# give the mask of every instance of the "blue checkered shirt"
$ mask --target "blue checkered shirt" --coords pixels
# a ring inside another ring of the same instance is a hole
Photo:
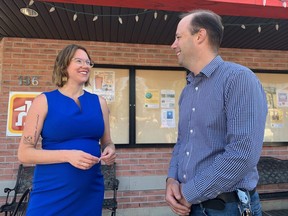
[[[182,92],[179,101],[179,110],[178,139],[173,151],[168,172],[168,176],[177,180],[181,183],[182,192],[186,200],[190,203],[195,204],[210,199],[214,198],[221,193],[233,191],[238,188],[244,188],[248,190],[255,188],[259,179],[256,166],[260,157],[263,141],[267,110],[266,96],[261,84],[255,74],[249,69],[241,65],[224,61],[220,56],[216,56],[196,77],[192,72],[187,77],[188,83]]]

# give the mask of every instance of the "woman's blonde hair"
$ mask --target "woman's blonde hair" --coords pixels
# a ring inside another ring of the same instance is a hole
[[[77,50],[83,50],[87,55],[90,61],[91,61],[91,59],[87,51],[84,47],[78,45],[72,44],[65,47],[65,48],[61,50],[57,56],[55,61],[54,66],[52,77],[52,81],[55,85],[59,87],[63,87],[66,83],[69,78],[69,76],[67,70],[68,67]],[[84,85],[87,86],[90,84],[90,77],[85,83]]]

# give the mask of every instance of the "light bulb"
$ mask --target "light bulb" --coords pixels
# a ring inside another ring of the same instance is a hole
[[[97,15],[93,17],[93,21],[95,21],[99,18],[98,17]]]
[[[241,26],[242,29],[246,29],[246,27],[243,23]]]
[[[50,13],[54,11],[55,11],[55,7],[53,7],[55,6],[51,7],[49,11]]]
[[[282,4],[285,9],[287,6],[286,0],[285,2],[284,0]]]
[[[263,6],[266,6],[266,0],[263,0]]]
[[[258,30],[259,34],[261,31],[261,26],[259,25]]]
[[[29,5],[30,6],[32,6],[34,4],[34,0],[30,0]]]
[[[164,20],[166,21],[168,17],[168,15],[166,13],[164,16]]]
[[[121,25],[123,22],[121,17],[118,17],[118,20]]]
[[[156,19],[158,15],[156,10],[154,13],[154,19]]]
[[[73,21],[76,21],[77,17],[77,13],[75,13],[73,17]]]
[[[279,28],[279,26],[278,22],[275,26],[275,28],[278,32]]]
[[[139,18],[138,13],[135,17],[135,21],[138,22],[139,20]]]

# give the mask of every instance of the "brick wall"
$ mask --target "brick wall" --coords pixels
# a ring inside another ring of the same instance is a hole
[[[150,66],[178,66],[176,56],[169,46],[111,43],[79,41],[46,40],[38,39],[7,38],[3,38],[0,43],[0,117],[0,181],[11,180],[15,179],[16,170],[18,166],[17,156],[16,158],[19,137],[6,137],[5,133],[6,129],[8,100],[10,91],[47,91],[54,88],[51,82],[51,74],[55,58],[58,52],[65,46],[71,43],[76,43],[87,48],[93,60],[98,63],[103,64],[133,65]],[[116,152],[118,156],[117,161],[117,176],[121,177],[140,176],[165,176],[167,169],[172,149],[170,148],[137,148],[133,149],[120,149]],[[239,49],[221,49],[220,53],[225,60],[237,62],[253,69],[288,70],[288,51],[243,50]],[[161,206],[165,206],[164,197],[164,189],[157,190],[125,190],[119,191],[119,208],[131,208]],[[288,159],[288,146],[280,147],[263,147],[263,154],[278,157],[284,159]],[[39,86],[18,86],[18,76],[39,76]]]

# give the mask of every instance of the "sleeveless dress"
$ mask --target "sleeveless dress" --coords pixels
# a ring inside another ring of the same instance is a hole
[[[88,170],[82,170],[75,167],[68,163],[36,165],[34,175],[33,186],[27,211],[27,216],[102,216],[102,206],[104,195],[104,182],[101,170],[100,163],[95,165]],[[98,96],[85,91],[83,95],[79,97],[80,107],[76,104],[74,100],[62,94],[57,90],[49,92],[44,92],[47,99],[48,107],[48,111],[41,134],[42,138],[42,148],[49,150],[67,150],[71,149],[84,151],[98,157],[101,155],[101,149],[99,144],[99,140],[102,136],[104,132],[104,122],[101,108]]]

